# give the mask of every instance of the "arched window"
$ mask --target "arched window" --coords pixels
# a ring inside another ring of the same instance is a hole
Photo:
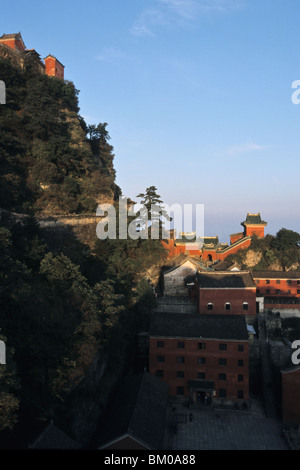
[[[209,311],[213,310],[213,303],[209,302],[207,305],[207,310],[211,310]]]
[[[230,311],[231,310],[231,306],[230,302],[226,302],[225,305],[225,310]]]
[[[243,302],[243,310],[247,311],[249,307],[248,302]]]

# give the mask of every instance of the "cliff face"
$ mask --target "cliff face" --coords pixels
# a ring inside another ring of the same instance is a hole
[[[0,207],[19,213],[33,213],[39,216],[53,216],[67,214],[94,214],[99,203],[106,201],[113,202],[121,192],[115,183],[115,177],[113,147],[108,144],[109,137],[105,124],[88,127],[79,113],[78,92],[72,83],[48,76],[43,73],[43,67],[39,67],[39,59],[37,53],[21,54],[1,45],[0,52],[1,79],[6,83],[7,99],[0,118],[0,141],[3,152],[0,164],[0,183],[3,190],[0,195]],[[90,127],[96,132],[91,132]]]

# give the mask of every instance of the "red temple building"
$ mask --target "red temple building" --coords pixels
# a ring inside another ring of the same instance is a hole
[[[26,47],[24,43],[20,33],[16,33],[18,34],[3,34],[0,38],[0,44],[3,44],[14,50],[16,50],[23,53],[26,51]]]
[[[57,58],[52,55],[48,55],[44,60],[46,69],[46,74],[50,76],[54,76],[60,78],[60,79],[64,79],[64,66],[59,62]]]
[[[295,310],[300,308],[300,272],[294,271],[253,271],[252,273],[257,289],[257,297],[264,297],[264,305],[266,309],[275,309],[279,310],[284,309],[291,309]]]
[[[0,38],[0,56],[8,59],[14,60],[23,68],[25,67],[29,60],[34,60],[38,68],[37,68],[41,73],[45,73],[49,76],[57,77],[58,78],[64,80],[64,67],[58,59],[52,55],[48,55],[44,60],[44,62],[42,62],[38,53],[33,49],[26,49],[25,45],[20,32],[13,34],[3,34]],[[10,53],[14,50],[14,54]]]
[[[254,214],[248,213],[245,221],[240,224],[244,227],[244,231],[236,233],[230,235],[230,245],[219,242],[219,236],[198,238],[194,232],[194,239],[185,236],[185,233],[181,233],[179,238],[172,239],[163,241],[163,245],[169,252],[169,258],[179,255],[181,253],[186,253],[192,256],[200,257],[201,260],[211,262],[222,261],[226,259],[226,257],[232,254],[236,254],[241,249],[248,248],[251,244],[251,239],[253,236],[264,237],[264,229],[267,223],[261,219],[260,213]]]

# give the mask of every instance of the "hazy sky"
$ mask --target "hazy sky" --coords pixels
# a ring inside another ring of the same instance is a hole
[[[117,182],[125,195],[133,199],[148,186],[155,185],[166,203],[205,204],[205,232],[207,236],[219,235],[222,242],[229,242],[228,234],[243,230],[240,224],[249,212],[261,212],[262,218],[268,222],[265,232],[275,234],[282,226],[300,232],[300,145],[300,105],[292,104],[292,82],[300,79],[300,0],[72,0],[33,1],[15,0],[11,2],[1,2],[0,34],[21,32],[27,48],[35,48],[43,58],[50,52],[65,65],[65,79],[73,81],[79,91],[80,113],[88,123],[107,122],[115,155]]]

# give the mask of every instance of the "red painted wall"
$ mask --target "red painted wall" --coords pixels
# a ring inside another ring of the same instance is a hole
[[[9,38],[0,41],[1,44],[5,44],[6,45],[14,50],[16,50],[16,49],[22,52],[25,52],[25,49],[22,42],[18,38],[17,40],[14,38]]]
[[[282,419],[284,423],[296,424],[300,424],[300,402],[299,398],[300,394],[300,369],[294,371],[286,373],[282,372]]]
[[[241,239],[245,236],[244,235],[243,233],[239,233],[241,234],[236,234],[230,235],[230,243],[232,244]]]
[[[60,79],[64,79],[64,67],[53,57],[47,57],[45,60],[45,68],[46,74],[50,76],[54,76],[60,78]]]
[[[264,237],[264,226],[258,225],[260,226],[251,225],[245,227],[245,236],[253,236],[254,234],[258,236],[259,237]]]
[[[199,290],[199,314],[221,314],[244,315],[256,315],[256,288],[242,289],[243,288],[230,289],[210,289],[201,287]],[[230,302],[231,310],[225,310],[225,303]],[[248,310],[243,310],[243,302],[248,302]],[[207,304],[213,303],[213,310],[208,310]]]
[[[189,396],[188,380],[198,380],[198,372],[205,372],[205,380],[212,380],[215,382],[216,396],[217,398],[219,389],[226,389],[227,393],[226,399],[237,399],[237,390],[243,390],[245,400],[249,400],[249,347],[247,342],[207,340],[158,338],[150,338],[150,347],[149,370],[152,375],[157,376],[156,372],[159,370],[164,370],[164,376],[160,379],[169,384],[169,395],[177,395],[177,387],[184,387],[184,395]],[[219,350],[219,343],[227,343],[227,351]],[[198,342],[203,342],[207,345],[205,349],[198,349]],[[219,365],[219,358],[223,358],[227,360],[227,365]],[[164,341],[164,348],[157,347],[157,340]],[[184,356],[184,363],[177,363],[177,356]],[[205,364],[198,364],[198,357],[205,357]],[[219,380],[219,373],[226,373],[226,380]],[[244,344],[244,352],[238,352],[238,344]],[[184,378],[178,378],[177,376],[177,371],[184,371]],[[183,341],[185,346],[184,349],[177,347],[178,341]],[[156,356],[164,356],[164,362],[159,362]],[[239,374],[243,375],[243,381],[239,383],[238,378]],[[238,359],[243,360],[243,366],[238,365]]]
[[[231,254],[236,254],[239,250],[248,248],[251,244],[251,239],[245,239],[244,241],[240,243],[236,246],[231,246],[223,251],[223,252],[218,253],[218,259],[222,261],[226,259],[226,257],[230,255]]]
[[[279,296],[290,297],[288,296],[300,298],[300,279],[299,281],[299,285],[297,280],[293,279],[290,280],[291,284],[288,284],[288,280],[284,279],[274,279],[264,278],[266,279],[259,278],[255,278],[255,270],[253,273],[253,277],[257,285],[258,293],[260,295]],[[277,290],[280,290],[280,293],[276,293]],[[281,281],[279,283],[275,281]],[[269,281],[268,283],[265,281]],[[269,292],[266,291],[269,290]]]

